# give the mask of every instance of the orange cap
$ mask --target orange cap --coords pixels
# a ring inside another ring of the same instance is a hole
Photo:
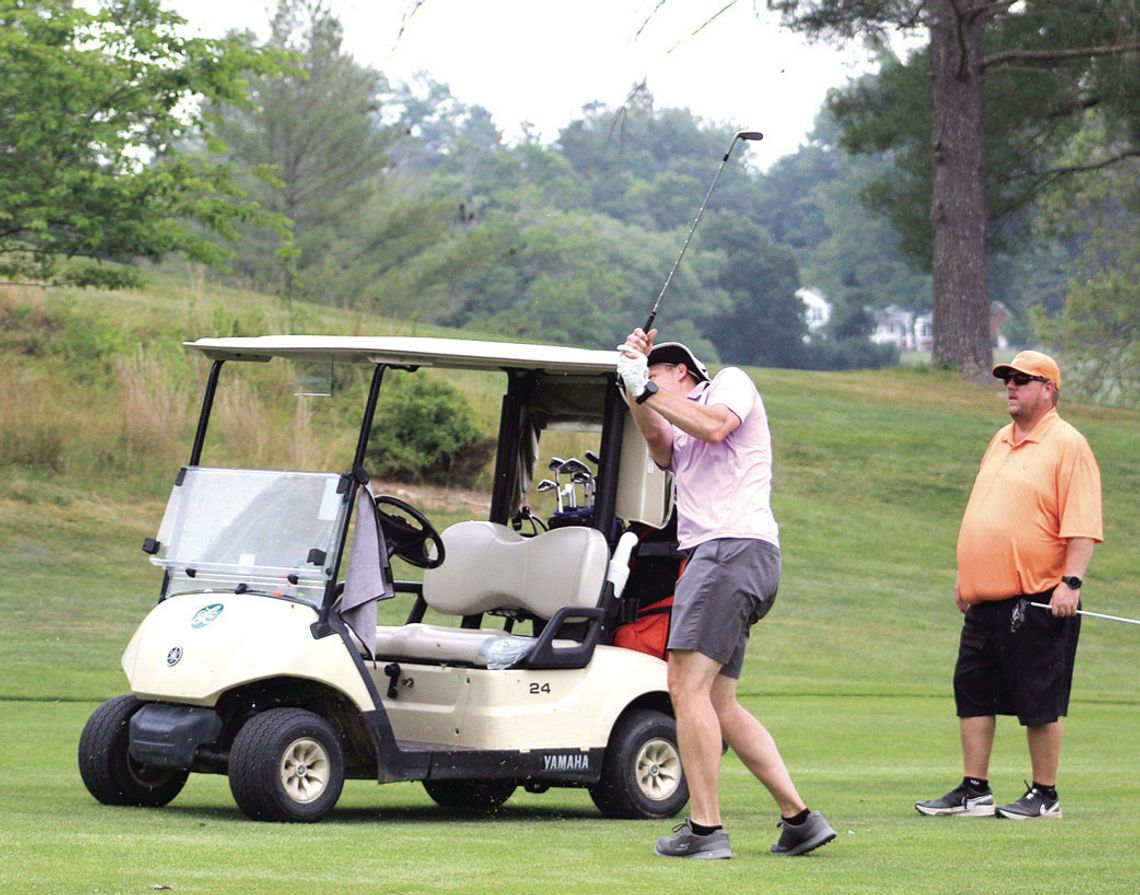
[[[1041,377],[1051,382],[1059,392],[1061,385],[1061,376],[1059,367],[1055,360],[1046,354],[1031,350],[1020,351],[1009,363],[994,366],[992,372],[995,377],[1005,379],[1013,372],[1017,372],[1032,376]]]

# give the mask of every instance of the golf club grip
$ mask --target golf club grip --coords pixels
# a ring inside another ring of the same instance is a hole
[[[657,313],[656,309],[651,310],[642,329],[647,335],[653,327]]]

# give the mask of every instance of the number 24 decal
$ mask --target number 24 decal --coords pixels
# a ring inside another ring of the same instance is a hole
[[[551,693],[551,687],[548,681],[542,683],[536,682],[529,683],[529,693],[532,695],[547,694]]]

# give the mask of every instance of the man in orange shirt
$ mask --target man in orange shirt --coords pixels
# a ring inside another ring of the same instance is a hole
[[[993,374],[1004,381],[1011,424],[998,431],[987,448],[962,521],[958,540],[955,603],[965,615],[954,681],[965,774],[961,784],[942,798],[915,803],[916,810],[926,815],[996,816],[1013,819],[1061,818],[1061,807],[1055,786],[1062,740],[1061,718],[1067,710],[1080,623],[1077,613],[1083,577],[1102,533],[1100,474],[1086,438],[1056,414],[1062,375],[1053,358],[1035,351],[1022,351],[1008,364],[995,365]],[[998,714],[1015,715],[1026,729],[1034,782],[1019,800],[996,808],[987,775]],[[1030,602],[1049,603],[1049,610],[1028,606]]]

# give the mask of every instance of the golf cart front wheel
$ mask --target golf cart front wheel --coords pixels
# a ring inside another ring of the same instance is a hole
[[[611,735],[606,752],[600,781],[589,789],[592,799],[605,816],[614,818],[657,819],[675,816],[684,806],[689,796],[681,765],[674,719],[658,711],[640,709],[629,712],[620,719]]]
[[[517,785],[510,781],[423,780],[423,784],[427,793],[436,803],[442,807],[475,813],[484,813],[492,811],[504,804],[513,794]]]
[[[345,772],[343,750],[335,730],[325,719],[309,711],[293,708],[280,708],[262,712],[245,723],[234,740],[229,762],[229,780],[232,793],[239,808],[252,820],[314,823],[324,817],[335,805],[343,787]]]
[[[133,759],[129,753],[129,720],[145,704],[133,696],[125,695],[110,699],[95,710],[86,723],[79,742],[78,757],[81,777],[89,792],[101,803],[111,805],[157,807],[166,805],[180,793],[188,778],[188,771],[180,768],[162,768],[145,765]]]

